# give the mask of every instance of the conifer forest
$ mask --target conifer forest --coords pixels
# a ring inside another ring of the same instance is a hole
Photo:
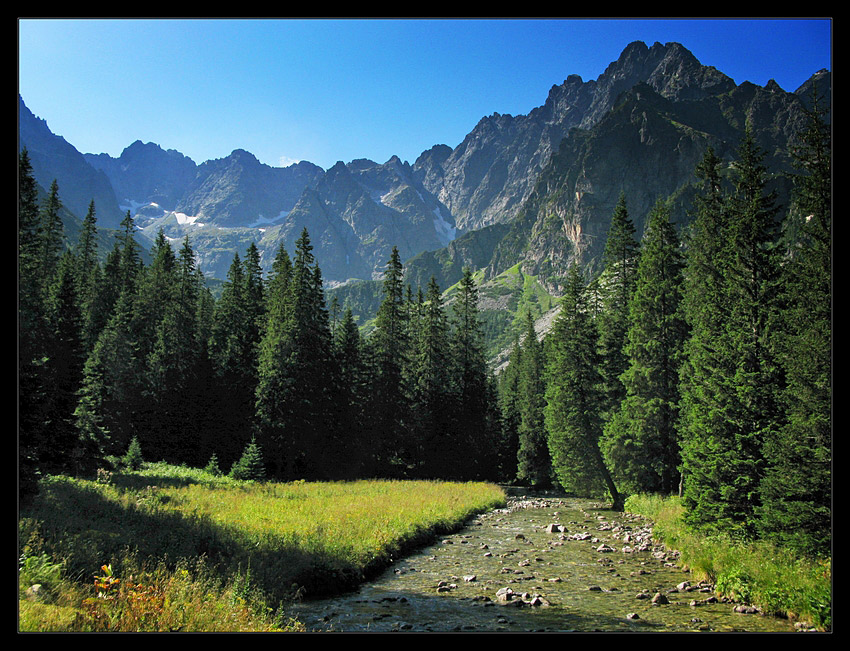
[[[19,487],[22,500],[37,490],[38,478],[50,474],[91,475],[132,448],[145,459],[252,474],[277,481],[373,478],[479,480],[563,489],[571,494],[604,498],[616,506],[636,492],[681,496],[688,524],[743,540],[769,539],[811,556],[828,555],[831,547],[832,392],[831,133],[816,105],[795,155],[798,168],[792,204],[781,207],[769,191],[762,153],[747,130],[730,173],[709,148],[693,175],[698,188],[687,228],[671,222],[668,200],[659,198],[639,239],[629,213],[629,196],[622,195],[611,220],[601,273],[593,275],[575,265],[563,270],[559,317],[543,338],[536,335],[531,315],[517,336],[507,366],[496,375],[489,366],[473,269],[449,294],[433,280],[422,288],[408,285],[397,249],[386,263],[382,300],[371,330],[359,329],[350,306],[326,299],[322,274],[306,229],[291,252],[281,246],[270,272],[262,272],[256,246],[234,257],[222,289],[215,297],[198,266],[189,238],[174,247],[161,231],[145,264],[129,212],[109,251],[96,238],[97,208],[92,201],[77,242],[63,239],[61,189],[54,183],[40,201],[26,149],[19,155],[19,374]]]

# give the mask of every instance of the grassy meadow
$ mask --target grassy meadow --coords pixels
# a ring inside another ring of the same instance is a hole
[[[743,543],[718,535],[707,536],[692,530],[685,525],[682,519],[684,509],[678,499],[643,495],[635,495],[627,499],[626,510],[642,514],[654,522],[653,537],[681,553],[680,560],[696,578],[711,581],[719,594],[757,606],[764,612],[775,615],[792,617],[822,630],[831,629],[831,559],[816,560],[799,558],[790,552],[766,541]]]
[[[269,483],[241,482],[197,470],[160,464],[147,464],[138,472],[101,473],[96,481],[53,476],[42,480],[40,494],[19,516],[19,629],[23,631],[51,630],[100,631],[300,631],[300,625],[286,616],[286,603],[295,598],[317,596],[353,587],[409,549],[453,529],[474,514],[504,504],[505,495],[491,484],[385,480],[317,483]],[[42,586],[37,596],[25,594],[35,584]]]

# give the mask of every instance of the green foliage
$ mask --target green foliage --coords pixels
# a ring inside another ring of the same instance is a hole
[[[619,505],[620,497],[598,445],[601,432],[601,403],[597,348],[598,334],[588,309],[586,287],[577,266],[573,265],[570,271],[560,313],[548,340],[549,350],[546,373],[547,377],[545,420],[553,469],[560,484],[567,491],[585,495],[609,495],[615,505]]]
[[[626,391],[622,402],[605,428],[602,446],[607,460],[618,483],[632,491],[657,491],[668,494],[678,487],[679,446],[677,431],[679,392],[679,372],[686,329],[680,310],[682,264],[678,237],[669,217],[669,207],[659,200],[650,214],[646,232],[644,236],[634,292],[629,302],[628,338],[623,350],[630,365],[621,378]]]
[[[261,448],[253,438],[245,449],[242,455],[232,467],[228,475],[230,478],[242,481],[261,481],[265,479],[266,473]]]
[[[125,454],[121,460],[124,466],[132,470],[139,470],[144,462],[140,443],[137,437],[133,437]]]
[[[517,466],[516,478],[521,483],[539,487],[551,486],[552,480],[552,464],[544,419],[545,395],[546,388],[544,351],[542,342],[538,341],[532,316],[528,312],[524,337],[521,345],[517,341],[517,348],[513,362],[516,366],[516,385],[514,390],[516,394]]]
[[[717,594],[755,605],[768,614],[794,617],[824,630],[830,630],[832,622],[832,592],[831,563],[828,559],[814,560],[798,557],[793,551],[766,541],[743,543],[723,534],[706,535],[706,531],[689,526],[682,502],[677,498],[663,498],[657,495],[637,494],[627,498],[625,505],[627,511],[641,514],[653,521],[653,538],[680,552],[680,562],[687,567],[694,577],[714,582]]]

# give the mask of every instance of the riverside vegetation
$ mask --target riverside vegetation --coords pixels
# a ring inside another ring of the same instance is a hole
[[[505,494],[493,484],[414,481],[295,482],[279,483],[234,480],[205,471],[158,463],[145,465],[139,470],[104,473],[95,481],[58,476],[44,479],[39,496],[20,518],[20,630],[31,631],[300,631],[300,624],[286,615],[286,604],[295,598],[312,597],[353,587],[411,547],[451,531],[475,513],[504,504]]]

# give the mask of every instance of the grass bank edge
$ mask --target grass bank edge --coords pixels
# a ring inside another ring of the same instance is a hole
[[[831,629],[832,601],[831,559],[814,559],[802,558],[768,541],[740,542],[725,536],[696,531],[688,527],[683,520],[684,508],[678,498],[653,495],[633,495],[626,500],[625,509],[630,512],[640,514],[653,522],[653,537],[668,547],[679,551],[681,564],[697,579],[710,581],[715,585],[718,595],[754,605],[766,614],[785,617],[807,623],[825,632]]]
[[[420,482],[294,482],[287,484],[239,482],[194,469],[147,463],[141,471],[120,473],[102,482],[56,477],[45,482],[44,498],[55,511],[57,492],[78,491],[66,504],[79,504],[82,492],[97,498],[82,504],[82,514],[69,507],[50,513],[36,510],[20,513],[27,526],[19,525],[21,565],[35,562],[50,570],[54,604],[29,604],[24,593],[29,586],[20,584],[20,630],[56,630],[64,625],[49,619],[54,616],[66,624],[76,611],[67,609],[69,603],[81,604],[99,567],[114,563],[125,578],[135,563],[137,576],[149,576],[157,585],[180,586],[180,594],[212,594],[210,590],[197,590],[186,587],[186,571],[178,566],[163,568],[163,559],[152,553],[141,558],[130,551],[120,529],[126,526],[132,531],[132,521],[139,517],[173,527],[175,514],[190,527],[199,524],[202,537],[208,537],[210,528],[228,529],[226,539],[234,546],[264,545],[266,554],[274,555],[274,545],[283,538],[271,530],[251,531],[228,525],[226,512],[222,522],[216,522],[215,513],[190,501],[179,489],[195,485],[195,492],[218,492],[248,506],[261,505],[257,520],[274,521],[270,512],[291,498],[293,503],[309,502],[311,493],[320,509],[312,512],[321,525],[333,522],[334,505],[345,501],[336,497],[350,489],[364,494],[372,490],[401,497],[407,511],[400,516],[387,510],[387,501],[380,502],[380,512],[374,523],[375,538],[364,541],[362,549],[326,550],[321,535],[301,530],[294,538],[307,552],[308,561],[299,567],[300,576],[293,576],[294,583],[313,572],[321,576],[319,581],[331,580],[328,590],[351,588],[351,581],[363,580],[408,550],[460,527],[473,515],[505,504],[505,495],[496,485],[480,483]],[[104,547],[80,564],[79,551],[65,548],[67,531],[73,527],[78,531],[97,530],[99,540],[112,536],[118,541],[114,548]],[[247,557],[239,551],[229,558],[236,561],[218,587],[220,610],[233,606],[234,586],[246,583],[252,568],[241,563]],[[263,630],[297,630],[297,623],[280,626],[280,619],[271,622],[261,615],[245,615],[238,626],[257,625]],[[92,505],[109,505],[110,515],[93,512]],[[324,535],[326,541],[340,537],[331,525]],[[429,504],[435,494],[442,494],[441,504]],[[264,610],[261,588],[256,600]],[[56,577],[56,568],[64,568],[62,579]],[[221,505],[224,512],[233,508],[233,503]],[[335,576],[342,579],[338,586],[331,585]],[[276,602],[277,595],[266,601]]]

